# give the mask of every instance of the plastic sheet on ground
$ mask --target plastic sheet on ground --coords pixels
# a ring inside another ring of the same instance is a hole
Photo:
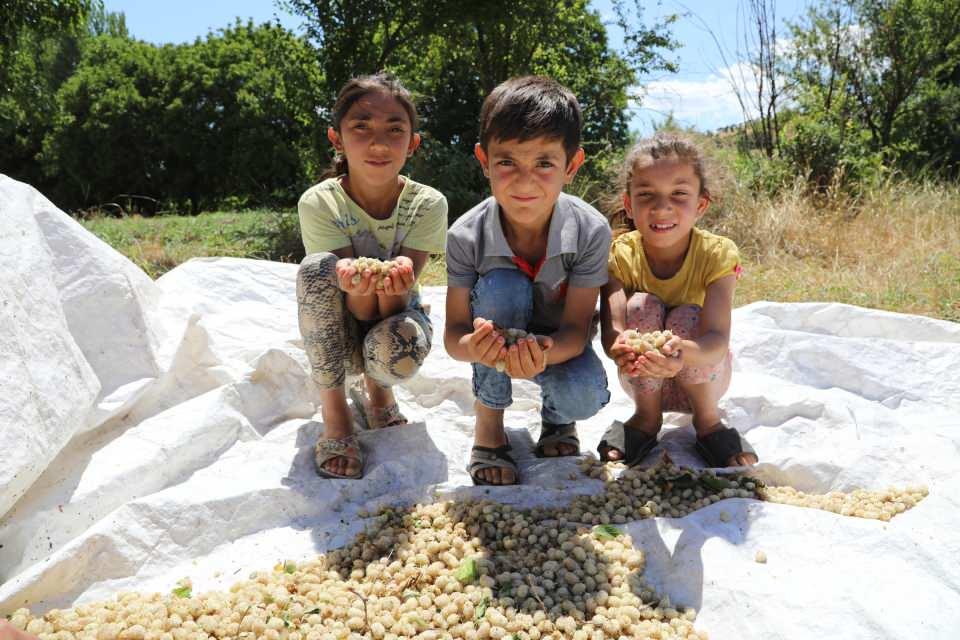
[[[397,391],[410,425],[360,435],[369,455],[363,481],[321,480],[313,471],[311,452],[321,428],[296,322],[295,265],[225,258],[192,260],[154,281],[27,186],[0,176],[0,535],[0,615],[26,605],[37,611],[110,597],[120,590],[169,591],[179,578],[190,577],[196,591],[223,587],[281,559],[307,557],[343,544],[365,525],[356,512],[379,504],[484,495],[519,505],[560,504],[573,494],[600,491],[600,481],[570,478],[576,460],[539,460],[529,452],[539,428],[538,389],[518,382],[506,421],[525,483],[519,488],[472,488],[465,470],[472,434],[470,367],[447,357],[442,347],[444,288],[425,289],[435,330],[434,347],[420,374]],[[719,504],[678,519],[656,518],[626,526],[646,555],[645,577],[674,602],[699,610],[696,626],[716,638],[954,638],[960,625],[960,328],[957,324],[836,304],[755,304],[734,311],[735,379],[722,404],[731,424],[746,434],[762,458],[762,476],[810,492],[926,483],[931,494],[916,507],[887,523],[750,500],[723,501],[731,521],[721,521]],[[597,416],[578,425],[584,450],[593,450],[609,421],[630,415],[630,405],[607,362],[613,399]],[[688,416],[669,413],[661,444],[679,463],[699,466]],[[758,549],[767,553],[767,564],[753,562]]]

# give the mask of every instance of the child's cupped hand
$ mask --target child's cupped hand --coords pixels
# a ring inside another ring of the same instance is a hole
[[[378,292],[385,295],[396,296],[404,295],[412,289],[416,281],[416,277],[412,260],[406,256],[397,256],[392,260],[399,265],[391,269],[388,276],[383,281],[383,288]]]
[[[535,336],[531,334],[508,348],[505,360],[505,372],[512,378],[531,379],[543,372],[547,365],[545,356],[553,344],[553,340],[548,336]]]
[[[354,265],[354,258],[342,258],[336,262],[336,270],[339,288],[349,295],[360,296],[368,296],[376,293],[376,278],[368,269],[361,273],[361,279],[356,283],[353,282],[353,276],[357,274],[358,270]]]
[[[684,365],[680,357],[680,350],[683,340],[678,336],[673,336],[661,348],[661,352],[655,351],[647,351],[638,355],[632,347],[625,342],[623,333],[620,333],[609,350],[621,374],[631,377],[666,378],[675,377],[682,369]]]
[[[473,320],[473,332],[463,335],[459,341],[460,345],[466,349],[468,361],[478,363],[492,368],[496,366],[496,362],[506,357],[505,340],[494,328],[494,322],[478,317]]]

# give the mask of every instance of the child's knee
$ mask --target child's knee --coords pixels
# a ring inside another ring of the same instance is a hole
[[[657,330],[663,327],[666,310],[665,305],[660,298],[650,293],[637,292],[628,299],[626,309],[626,320],[627,326],[644,332]]]
[[[423,327],[409,315],[403,314],[386,319],[379,323],[370,330],[364,339],[363,349],[366,373],[378,384],[385,387],[396,385],[412,378],[422,365],[430,350],[430,337]]]
[[[701,306],[689,304],[676,307],[669,312],[666,319],[665,328],[670,330],[674,334],[686,339],[690,339],[698,337],[699,325],[699,317],[701,310]]]
[[[630,397],[635,400],[641,400],[646,399],[652,396],[660,396],[663,386],[663,379],[659,378],[643,377],[633,377],[622,375],[620,377],[621,386]]]
[[[604,381],[591,381],[591,383],[571,385],[564,393],[559,394],[554,399],[557,411],[573,420],[585,420],[595,415],[609,402],[610,394]]]
[[[496,269],[488,272],[479,278],[471,293],[471,308],[473,317],[482,317],[509,328],[525,328],[532,314],[533,298],[533,287],[529,278],[518,270],[512,269]]]
[[[308,255],[303,259],[298,270],[297,279],[298,291],[313,288],[319,284],[337,284],[336,267],[338,256],[330,252],[321,252]]]

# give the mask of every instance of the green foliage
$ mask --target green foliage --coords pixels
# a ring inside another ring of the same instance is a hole
[[[882,179],[893,168],[913,171],[933,169],[940,174],[956,176],[960,170],[960,154],[957,150],[960,82],[960,0],[830,0],[810,9],[806,19],[793,27],[794,62],[790,74],[796,88],[799,115],[787,136],[785,156],[820,188],[831,183],[857,183]]]
[[[634,20],[621,22],[627,30],[628,51],[625,58],[609,48],[606,29],[599,15],[588,7],[587,0],[495,0],[481,4],[462,0],[386,2],[368,0],[346,3],[329,0],[289,0],[281,4],[307,20],[307,35],[317,44],[317,54],[327,80],[328,106],[339,87],[353,76],[389,69],[420,97],[419,105],[426,142],[411,164],[411,175],[441,189],[448,195],[452,220],[486,195],[487,186],[471,155],[477,136],[477,119],[484,96],[506,78],[530,73],[549,75],[572,88],[584,110],[584,146],[589,158],[596,158],[622,147],[628,138],[626,114],[629,87],[636,83],[637,74],[671,67],[656,49],[674,47],[661,24],[647,29]],[[589,162],[581,172],[585,181],[606,179],[606,164]],[[618,2],[618,15],[627,16],[624,4]]]
[[[0,15],[0,87],[6,87],[9,81],[9,65],[18,57],[20,42],[25,36],[39,39],[65,32],[75,32],[81,28],[93,4],[91,0],[5,0]]]
[[[87,34],[81,27],[85,15],[89,24],[95,14],[104,14],[102,6],[99,2],[79,1],[43,3],[18,0],[4,5],[4,12],[0,14],[0,93],[0,171],[26,181],[49,193],[51,186],[46,180],[38,161],[44,136],[50,128],[57,114],[56,91],[73,72],[80,57],[80,47]]]
[[[112,200],[119,192],[150,195],[196,211],[239,195],[245,205],[294,200],[319,170],[319,127],[314,111],[321,79],[309,45],[278,25],[237,24],[194,44],[160,47],[114,35],[94,36],[86,43],[76,71],[57,94],[59,113],[45,139],[43,161],[50,175],[61,176],[54,195],[75,206],[97,204]]]

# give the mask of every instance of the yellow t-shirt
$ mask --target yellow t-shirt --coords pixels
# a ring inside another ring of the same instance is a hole
[[[403,247],[435,254],[444,254],[447,223],[447,201],[438,190],[406,178],[396,206],[388,219],[381,220],[371,217],[347,194],[340,183],[340,178],[330,178],[308,189],[299,200],[298,208],[302,237],[307,254],[329,251],[351,246],[357,257],[373,257],[384,260],[396,257]]]
[[[668,279],[660,279],[653,275],[644,253],[640,231],[633,231],[620,236],[612,242],[608,262],[608,273],[619,280],[629,296],[638,291],[654,294],[662,300],[668,308],[686,304],[703,305],[707,288],[714,281],[731,274],[739,276],[741,269],[738,249],[733,241],[725,237],[713,234],[695,227],[692,231],[690,245],[681,268],[674,276]]]

